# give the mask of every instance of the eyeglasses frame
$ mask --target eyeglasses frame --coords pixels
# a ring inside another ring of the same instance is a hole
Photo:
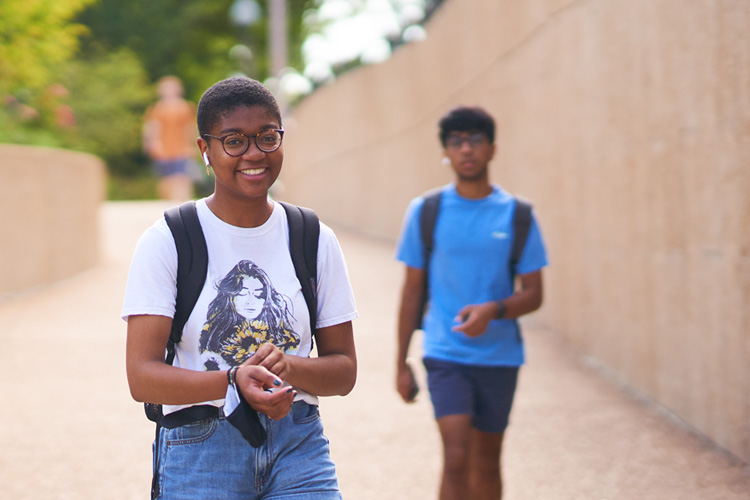
[[[223,136],[216,136],[209,134],[203,134],[204,137],[210,137],[221,141],[223,150],[228,156],[235,157],[239,157],[245,154],[249,150],[251,142],[250,137],[254,138],[255,146],[262,152],[267,153],[271,153],[276,151],[280,148],[283,141],[284,131],[283,129],[268,129],[253,135],[247,135],[243,133],[237,132],[230,133]],[[245,150],[238,154],[231,154],[226,149],[224,142],[229,136],[240,135],[248,139],[247,146]],[[271,131],[279,133],[281,137],[278,145],[273,150],[266,150],[261,147],[258,141],[259,136]]]
[[[445,144],[445,149],[456,150],[460,150],[465,142],[467,142],[471,148],[474,148],[482,145],[485,140],[488,144],[492,144],[490,140],[485,133],[477,131],[475,132],[469,132],[467,136],[447,136]],[[448,142],[450,142],[451,138],[461,139],[457,145],[452,145]],[[481,136],[482,141],[476,142],[476,144],[472,143],[473,136]]]

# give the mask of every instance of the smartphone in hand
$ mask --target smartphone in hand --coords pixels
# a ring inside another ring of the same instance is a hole
[[[415,376],[413,368],[410,362],[406,361],[409,367],[409,372],[411,376],[411,389],[409,393],[409,402],[413,402],[418,394],[420,389]]]

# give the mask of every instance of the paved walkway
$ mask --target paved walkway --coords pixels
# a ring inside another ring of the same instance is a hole
[[[157,203],[107,203],[101,211],[103,259],[98,267],[68,280],[0,303],[0,388],[5,407],[0,423],[0,497],[11,499],[146,499],[150,478],[150,445],[153,429],[143,416],[141,406],[130,399],[124,373],[125,324],[118,317],[130,257],[139,233],[161,214],[166,205]],[[750,499],[750,469],[667,417],[646,406],[571,357],[553,333],[528,323],[526,330],[530,362],[522,371],[519,391],[505,447],[506,500]],[[438,438],[425,393],[415,405],[403,405],[392,390],[395,310],[402,269],[392,261],[392,246],[337,231],[348,262],[361,316],[355,324],[360,365],[358,385],[349,397],[324,399],[322,410],[345,497],[349,500],[434,500],[440,464]]]

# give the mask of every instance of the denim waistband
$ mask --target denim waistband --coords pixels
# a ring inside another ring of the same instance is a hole
[[[220,417],[221,409],[218,407],[210,405],[197,405],[186,408],[177,411],[166,415],[161,420],[161,426],[170,429],[195,422],[201,420]]]

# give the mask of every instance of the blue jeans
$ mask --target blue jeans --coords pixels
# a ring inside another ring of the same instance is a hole
[[[157,470],[158,474],[159,499],[170,500],[188,499],[257,500],[287,499],[338,500],[342,498],[338,488],[334,464],[330,456],[328,439],[324,435],[318,407],[298,400],[286,417],[278,421],[259,415],[268,435],[266,444],[254,449],[224,417],[206,419],[172,429],[160,428]]]

